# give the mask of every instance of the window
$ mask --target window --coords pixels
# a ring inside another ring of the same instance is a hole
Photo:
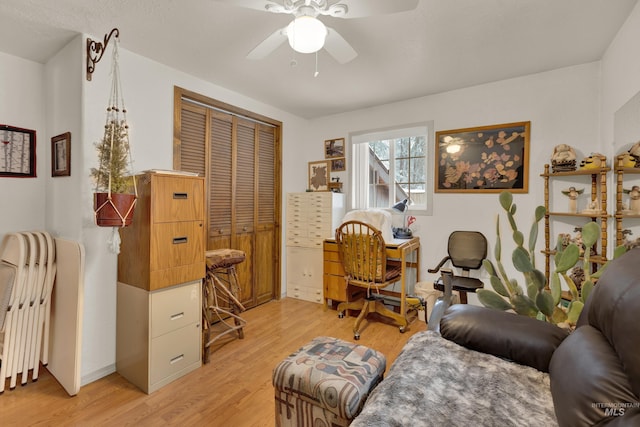
[[[377,208],[390,208],[396,203],[407,198],[411,200],[410,211],[430,211],[430,187],[427,179],[429,175],[427,157],[429,142],[428,132],[429,126],[422,125],[351,135],[352,151],[352,195],[351,206],[356,209]]]

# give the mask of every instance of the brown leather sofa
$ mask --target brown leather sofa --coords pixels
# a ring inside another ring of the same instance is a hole
[[[640,426],[640,248],[636,248],[611,262],[591,294],[580,317],[576,330],[569,334],[553,325],[533,319],[508,313],[470,305],[453,305],[446,310],[439,324],[441,336],[473,350],[495,355],[549,373],[555,415],[560,426]]]

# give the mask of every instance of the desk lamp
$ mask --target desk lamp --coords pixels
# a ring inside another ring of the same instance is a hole
[[[403,214],[403,223],[401,228],[393,228],[394,238],[405,239],[412,238],[412,231],[406,225],[406,217],[408,209],[408,205],[410,204],[410,199],[407,198],[397,203],[392,207],[393,210]]]

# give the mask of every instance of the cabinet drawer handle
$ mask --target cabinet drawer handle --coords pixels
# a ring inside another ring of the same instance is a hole
[[[180,192],[174,192],[173,195],[173,199],[188,199],[188,193]]]
[[[184,237],[177,237],[173,238],[173,244],[183,244],[188,242],[188,240],[187,236],[182,236]]]
[[[184,312],[179,312],[181,313],[174,314],[170,316],[170,318],[173,322],[173,320],[177,320],[183,317],[184,317]]]
[[[174,364],[184,359],[184,354],[180,354],[180,355],[175,357],[171,359],[170,360],[170,364]]]

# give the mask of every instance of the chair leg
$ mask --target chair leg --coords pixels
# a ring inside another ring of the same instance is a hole
[[[378,300],[374,302],[376,303],[373,311],[385,317],[389,318],[393,320],[398,324],[400,332],[403,333],[405,332],[405,329],[408,324],[407,320],[406,315],[401,314],[387,308],[382,301]]]
[[[360,299],[360,300],[348,302],[342,302],[338,305],[337,310],[339,318],[343,318],[344,317],[347,310],[360,310],[363,308],[365,301],[364,299]]]
[[[460,300],[461,305],[462,304],[467,304],[467,292],[465,291],[458,291]]]
[[[363,302],[363,306],[361,311],[356,320],[353,329],[354,337],[355,341],[360,339],[360,325],[366,316],[371,312],[375,311],[375,306],[376,302],[375,300],[365,299]]]

